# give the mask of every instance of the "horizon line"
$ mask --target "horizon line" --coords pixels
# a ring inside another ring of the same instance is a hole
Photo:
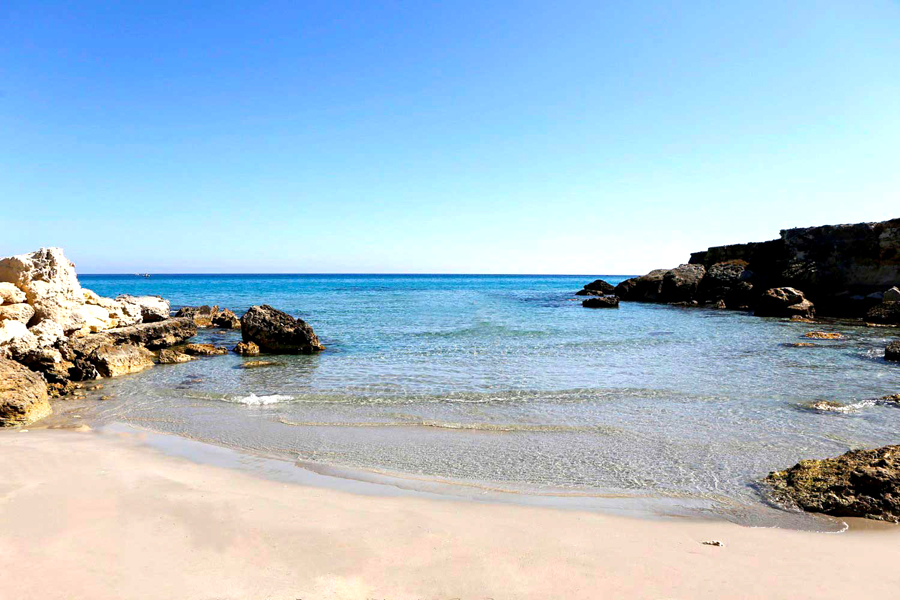
[[[542,276],[559,277],[632,277],[637,275],[623,274],[595,274],[573,273],[442,273],[416,272],[296,272],[197,272],[191,273],[185,272],[111,273],[78,273],[77,277],[90,276],[119,276],[143,278],[145,274],[151,276],[192,276],[196,275],[213,276],[233,276],[252,275],[275,276],[279,275],[288,276],[321,276],[325,275],[346,276],[495,276],[518,277],[538,277]]]

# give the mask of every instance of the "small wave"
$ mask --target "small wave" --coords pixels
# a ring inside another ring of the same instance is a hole
[[[291,396],[275,394],[258,396],[252,393],[249,396],[226,399],[227,401],[252,406],[257,406],[273,404],[293,399]]]
[[[852,413],[862,409],[876,405],[876,400],[866,400],[845,404],[831,401],[819,400],[802,405],[805,409],[817,412]]]

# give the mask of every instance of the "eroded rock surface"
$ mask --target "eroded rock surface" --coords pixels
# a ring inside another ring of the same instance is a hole
[[[804,295],[802,291],[789,287],[768,289],[757,301],[754,311],[757,316],[786,317],[799,316],[809,318],[815,315],[814,306]]]
[[[262,350],[269,352],[295,353],[308,354],[324,350],[324,346],[319,341],[311,326],[304,321],[293,317],[268,305],[252,306],[241,318],[242,337],[244,342],[254,342]]]
[[[51,409],[48,399],[47,385],[41,376],[12,360],[0,358],[0,426],[6,427],[11,426],[26,425],[50,415]]]

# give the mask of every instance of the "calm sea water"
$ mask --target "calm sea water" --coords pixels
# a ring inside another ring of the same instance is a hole
[[[872,398],[900,392],[900,368],[883,360],[883,348],[895,331],[851,325],[810,325],[723,311],[625,303],[617,310],[584,310],[572,294],[595,276],[190,275],[150,277],[84,275],[81,284],[102,295],[158,293],[178,305],[215,304],[241,312],[252,304],[267,303],[309,321],[328,350],[316,356],[279,356],[275,367],[240,369],[245,359],[233,354],[177,365],[161,365],[148,371],[106,382],[102,393],[113,398],[87,407],[94,419],[120,421],[285,458],[352,469],[458,481],[487,488],[538,493],[629,494],[702,501],[745,522],[768,523],[775,511],[764,508],[755,484],[771,470],[790,466],[800,458],[834,456],[854,447],[898,443],[900,409],[871,403]],[[814,341],[815,347],[789,347],[809,331],[823,328],[845,334],[842,341]],[[819,413],[803,406],[820,398],[856,405],[846,412]],[[232,347],[240,334],[204,330],[198,337]]]

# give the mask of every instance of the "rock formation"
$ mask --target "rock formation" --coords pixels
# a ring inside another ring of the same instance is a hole
[[[582,302],[582,307],[593,308],[617,308],[619,305],[619,298],[615,296],[596,296],[587,299]]]
[[[819,460],[804,460],[788,470],[771,473],[765,480],[772,488],[772,498],[781,503],[796,506],[806,511],[823,513],[841,517],[862,517],[900,523],[900,446],[895,445],[872,450],[855,450],[838,457]]]
[[[233,311],[227,309],[222,309],[212,317],[212,326],[227,329],[240,329],[240,321]]]
[[[585,285],[582,290],[577,291],[575,295],[589,295],[600,296],[613,294],[615,290],[615,287],[602,279],[598,279]]]
[[[769,289],[756,300],[755,311],[756,316],[789,317],[797,316],[810,318],[814,316],[815,312],[812,303],[804,297],[803,292],[789,287]]]
[[[252,306],[241,318],[242,337],[244,342],[253,342],[262,350],[269,352],[310,354],[324,349],[313,330],[307,323],[300,319],[296,319],[285,313],[265,304],[261,306]]]
[[[219,307],[216,305],[212,306],[204,305],[205,306],[194,307],[186,306],[179,309],[175,316],[191,318],[198,327],[212,327],[214,317],[219,313]]]
[[[900,362],[900,341],[896,341],[888,344],[885,350],[885,360]]]
[[[241,341],[233,349],[234,352],[241,355],[256,355],[260,354],[260,350],[256,343],[250,342],[245,342]]]
[[[26,425],[43,418],[51,414],[51,408],[48,400],[47,385],[41,377],[27,368],[11,360],[0,358],[0,427]]]

